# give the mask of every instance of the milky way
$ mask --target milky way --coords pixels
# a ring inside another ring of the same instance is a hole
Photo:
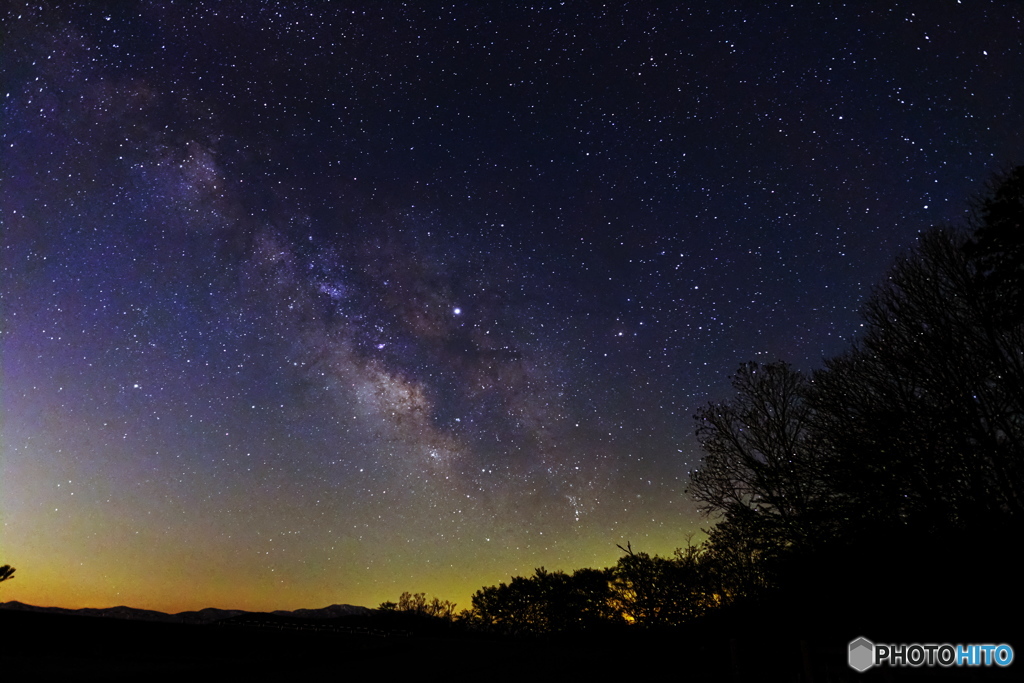
[[[688,472],[700,461],[690,415],[705,402],[728,396],[728,376],[741,361],[782,359],[809,370],[856,337],[859,304],[898,253],[929,225],[958,220],[991,173],[1023,161],[1021,7],[1012,3],[923,0],[867,8],[791,3],[642,3],[600,8],[590,3],[385,3],[163,2],[18,3],[3,16],[0,182],[3,409],[0,562],[19,568],[0,598],[71,607],[122,604],[173,610],[211,606],[285,610],[343,602],[373,605],[409,589],[467,604],[471,591],[518,573],[614,564],[618,543],[666,554],[706,526],[684,491]]]

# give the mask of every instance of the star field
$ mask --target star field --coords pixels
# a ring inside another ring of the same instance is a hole
[[[691,416],[702,404],[728,396],[728,377],[742,361],[782,359],[806,370],[845,348],[859,330],[858,306],[898,253],[930,225],[958,220],[992,172],[1021,162],[1024,152],[1022,7],[1011,3],[928,0],[882,3],[579,3],[303,3],[209,1],[16,3],[4,11],[0,64],[0,269],[2,433],[0,561],[19,568],[3,598],[69,607],[123,604],[174,611],[199,608],[292,609],[344,602],[373,606],[409,589],[468,605],[472,591],[518,573],[614,564],[618,543],[667,554],[706,524],[685,492],[687,473],[700,461]]]

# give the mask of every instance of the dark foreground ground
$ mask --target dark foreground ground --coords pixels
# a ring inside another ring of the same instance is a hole
[[[763,611],[735,614],[726,619],[658,633],[630,631],[552,640],[519,640],[378,630],[361,632],[337,627],[332,631],[299,630],[298,620],[283,630],[266,623],[259,625],[192,625],[0,610],[0,669],[7,680],[100,681],[143,680],[313,680],[317,679],[500,680],[578,680],[587,676],[598,680],[775,681],[951,680],[1021,680],[1024,659],[1005,669],[874,669],[862,674],[847,667],[846,645],[853,637],[864,635],[885,643],[886,631],[881,625],[872,632],[829,633],[837,629],[831,624],[793,626],[775,607],[776,619],[767,621]],[[996,641],[1013,643],[1016,651],[1020,641],[1013,637]],[[1010,636],[1008,628],[977,628],[998,631]]]
[[[0,609],[0,676],[15,681],[233,680],[248,681],[341,680],[624,681],[760,681],[806,683],[915,680],[1024,681],[1024,584],[1016,548],[1024,531],[1001,524],[967,534],[928,537],[913,534],[869,533],[859,542],[822,550],[780,566],[778,591],[678,628],[655,631],[627,627],[562,637],[518,639],[459,632],[449,626],[407,614],[379,612],[320,619],[246,613],[204,625]],[[847,644],[860,636],[879,644],[1008,644],[1014,649],[1014,662],[1008,667],[922,667],[914,669],[877,667],[860,674],[847,665]]]

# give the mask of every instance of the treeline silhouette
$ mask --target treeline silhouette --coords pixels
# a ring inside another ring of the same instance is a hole
[[[705,457],[691,477],[689,490],[713,524],[706,542],[681,549],[667,558],[626,549],[614,568],[545,571],[478,590],[468,611],[446,606],[441,617],[474,629],[511,634],[545,634],[620,628],[677,626],[698,620],[762,618],[767,612],[793,622],[886,628],[898,623],[935,627],[938,637],[951,637],[947,628],[1019,609],[1021,592],[1014,546],[1019,542],[1024,510],[1024,166],[992,179],[986,195],[974,200],[963,225],[932,228],[897,262],[863,307],[864,331],[850,349],[807,376],[784,363],[742,365],[732,378],[733,398],[704,407],[693,417]],[[399,609],[429,613],[427,602],[407,599]]]

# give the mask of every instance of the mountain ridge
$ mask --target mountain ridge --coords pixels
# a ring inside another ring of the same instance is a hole
[[[8,610],[112,618],[127,620],[149,621],[177,623],[206,624],[245,615],[261,615],[266,614],[305,619],[331,619],[344,616],[372,614],[376,611],[366,607],[343,604],[336,604],[317,609],[277,610],[270,612],[215,608],[211,607],[174,613],[166,613],[158,611],[130,607],[123,605],[106,608],[88,608],[72,609],[68,608],[30,605],[16,601],[0,602],[0,609]]]

